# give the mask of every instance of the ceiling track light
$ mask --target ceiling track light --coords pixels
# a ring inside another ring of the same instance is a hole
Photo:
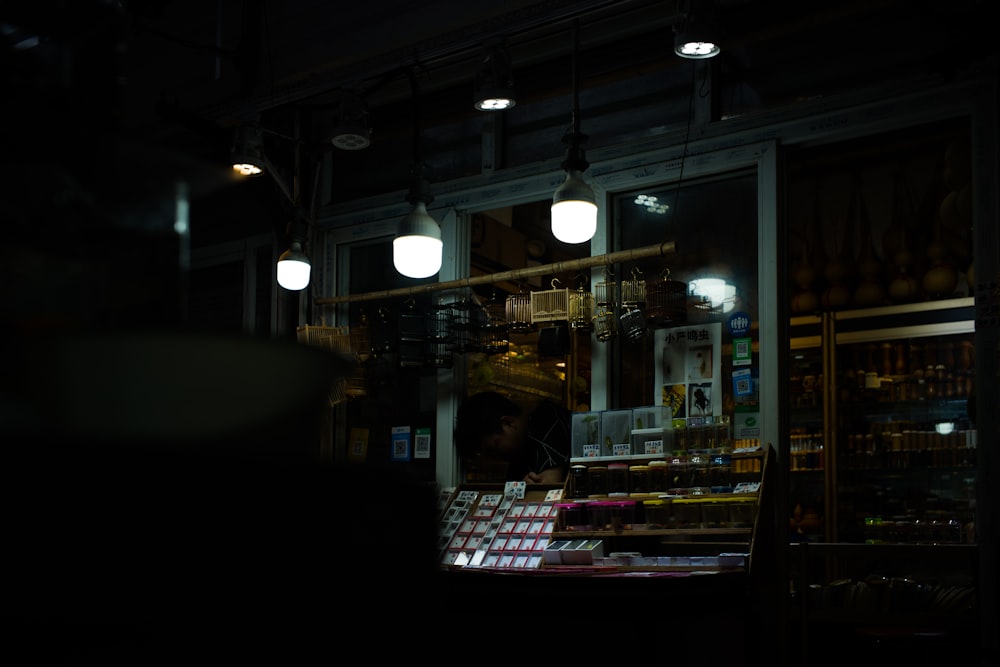
[[[512,69],[509,56],[501,42],[489,42],[484,46],[485,57],[476,75],[474,101],[474,107],[481,111],[499,111],[509,109],[516,105],[516,96],[513,86]]]
[[[696,60],[713,58],[722,51],[719,44],[720,32],[714,8],[706,6],[698,8],[693,7],[697,3],[693,0],[688,2],[681,21],[675,27],[674,50],[675,54],[683,58]]]
[[[440,226],[427,211],[427,205],[433,200],[426,175],[426,167],[422,162],[420,150],[419,91],[415,73],[412,68],[408,70],[412,89],[413,119],[413,163],[411,185],[407,199],[414,208],[400,221],[393,243],[393,265],[399,273],[409,278],[427,278],[439,272],[441,267],[443,243]]]
[[[589,241],[596,232],[597,220],[597,205],[594,190],[583,178],[583,172],[590,166],[585,157],[583,146],[588,137],[580,132],[579,98],[577,80],[577,58],[579,42],[579,22],[575,19],[573,28],[572,79],[572,128],[563,136],[562,141],[568,145],[565,159],[560,165],[568,173],[565,180],[553,194],[551,210],[551,229],[555,238],[562,242],[576,244]]]

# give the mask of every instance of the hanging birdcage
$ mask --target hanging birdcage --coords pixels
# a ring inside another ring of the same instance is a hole
[[[606,307],[599,307],[592,320],[594,334],[598,341],[605,342],[612,340],[617,336],[618,328],[615,316],[614,311]]]
[[[484,317],[480,335],[480,345],[483,352],[489,355],[506,353],[509,347],[508,332],[508,325],[505,312],[505,303],[492,299],[482,304],[482,309]]]
[[[426,314],[417,308],[415,300],[411,298],[404,303],[405,307],[398,317],[398,341],[397,345],[399,365],[406,368],[421,367],[425,365],[426,333]]]
[[[380,306],[375,317],[370,322],[370,333],[371,347],[373,356],[380,356],[396,352],[398,339],[397,322],[390,309],[386,306]]]
[[[569,317],[569,296],[570,290],[563,288],[557,288],[558,279],[552,279],[551,284],[552,290],[531,291],[530,295],[531,307],[531,321],[534,323],[558,321],[567,321]]]
[[[426,340],[427,350],[427,364],[436,368],[451,368],[453,364],[453,356],[452,351],[454,339],[453,330],[453,317],[450,304],[440,303],[432,306],[428,314],[426,322],[427,326],[427,336]]]
[[[585,291],[582,283],[578,286],[577,290],[569,295],[569,323],[570,327],[579,331],[589,332],[593,330],[593,318],[595,310],[595,297],[591,292]]]
[[[531,300],[530,293],[518,292],[519,293],[509,295],[506,300],[505,306],[507,326],[510,333],[530,333],[535,330],[535,326],[531,318]]]
[[[632,307],[644,307],[646,300],[646,281],[641,277],[642,273],[638,268],[633,268],[631,279],[622,281],[620,288],[620,301],[623,306]]]
[[[297,338],[298,342],[331,350],[345,356],[350,354],[346,344],[342,346],[339,341],[346,338],[348,333],[348,327],[334,327],[320,325],[316,326],[306,325],[297,329]],[[336,378],[328,391],[328,399],[331,406],[346,400],[346,378]]]
[[[480,338],[481,330],[485,318],[485,314],[480,306],[465,297],[451,304],[452,316],[453,344],[452,348],[454,353],[473,353],[481,351]]]
[[[604,309],[608,311],[612,311],[618,306],[618,282],[608,279],[613,275],[605,269],[602,281],[595,284],[594,288],[595,306],[599,309]]]
[[[630,342],[640,341],[646,334],[647,328],[643,310],[646,299],[646,283],[641,277],[641,271],[637,268],[633,268],[631,280],[622,281],[620,289],[621,297],[621,313],[619,318],[622,335]]]
[[[673,327],[683,325],[687,319],[687,283],[670,279],[670,270],[665,268],[656,281],[650,281],[647,285],[646,320],[648,328],[655,329]]]

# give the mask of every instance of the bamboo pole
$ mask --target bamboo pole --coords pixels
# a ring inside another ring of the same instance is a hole
[[[383,299],[427,293],[484,284],[490,284],[556,273],[572,272],[597,266],[603,266],[655,256],[663,256],[675,251],[675,241],[666,241],[658,244],[593,256],[483,275],[396,289],[329,297],[315,297],[314,303],[320,306]]]

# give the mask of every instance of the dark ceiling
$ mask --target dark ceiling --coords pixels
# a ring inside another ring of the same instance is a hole
[[[75,155],[69,165],[88,164],[79,180],[103,192],[109,172],[118,175],[112,190],[118,208],[175,182],[176,178],[137,178],[153,159],[192,185],[196,197],[241,192],[242,205],[280,219],[286,206],[273,183],[237,187],[223,166],[236,124],[253,119],[265,126],[268,155],[298,194],[323,191],[323,205],[406,190],[417,138],[432,181],[490,177],[483,160],[483,134],[501,138],[497,170],[550,162],[556,170],[564,149],[560,138],[571,125],[573,25],[578,27],[579,48],[576,60],[582,127],[589,150],[649,138],[694,133],[711,123],[863,89],[878,95],[912,82],[957,78],[986,63],[996,66],[988,3],[974,0],[826,2],[723,0],[709,3],[724,27],[724,53],[704,66],[672,55],[673,28],[688,3],[630,0],[463,2],[458,1],[337,3],[320,0],[205,0],[39,1],[0,3],[7,117],[8,171],[25,171],[18,155]],[[487,41],[502,41],[510,56],[519,103],[498,119],[472,108],[473,80]],[[344,91],[363,95],[373,144],[362,152],[334,149],[328,140],[333,114]],[[311,164],[331,157],[330,182],[314,188]],[[697,96],[711,96],[710,116],[691,125]]]

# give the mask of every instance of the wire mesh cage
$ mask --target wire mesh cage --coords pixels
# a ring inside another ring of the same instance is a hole
[[[630,308],[644,307],[646,302],[646,282],[642,277],[641,271],[637,268],[633,268],[631,278],[621,282],[620,291],[621,304]]]
[[[451,305],[447,303],[439,303],[433,305],[428,312],[426,321],[427,327],[426,343],[427,347],[427,364],[436,368],[451,368],[453,364],[453,356],[452,351],[454,339],[453,320]]]
[[[531,293],[519,292],[518,293],[509,295],[506,300],[505,305],[506,319],[509,333],[532,333],[536,328],[531,317]]]
[[[605,270],[603,280],[594,285],[595,306],[599,309],[604,309],[608,311],[612,311],[618,306],[619,290],[618,281],[610,280],[611,274]]]
[[[649,281],[647,285],[646,318],[647,326],[652,329],[666,328],[683,325],[687,319],[687,283],[670,279],[670,269],[665,269],[655,281]]]
[[[606,307],[599,307],[593,318],[593,331],[598,341],[603,342],[607,342],[617,337],[618,330],[617,321],[613,310]]]
[[[350,355],[349,332],[348,327],[337,327],[318,325],[306,325],[297,328],[297,341],[301,343],[332,350],[343,355]],[[328,399],[331,405],[335,405],[347,399],[347,378],[341,377],[334,380],[328,391]]]
[[[590,292],[585,290],[582,284],[578,286],[577,290],[569,295],[569,326],[574,329],[581,331],[588,332],[593,330],[593,319],[595,311],[595,296]]]
[[[570,290],[565,288],[557,288],[559,281],[554,278],[551,282],[552,290],[530,291],[531,321],[534,323],[558,321],[567,321],[569,317],[569,298]]]
[[[483,352],[489,355],[502,354],[508,351],[509,347],[508,325],[506,317],[506,303],[498,301],[494,298],[482,304],[483,318],[483,323],[480,334],[480,345]]]
[[[480,305],[476,303],[465,297],[451,304],[453,339],[452,349],[455,354],[472,353],[481,351],[480,339],[481,331],[485,319],[485,315]]]
[[[398,318],[398,341],[397,346],[400,367],[424,367],[426,358],[426,341],[427,331],[426,314],[423,310],[418,308],[414,299],[408,299]]]

